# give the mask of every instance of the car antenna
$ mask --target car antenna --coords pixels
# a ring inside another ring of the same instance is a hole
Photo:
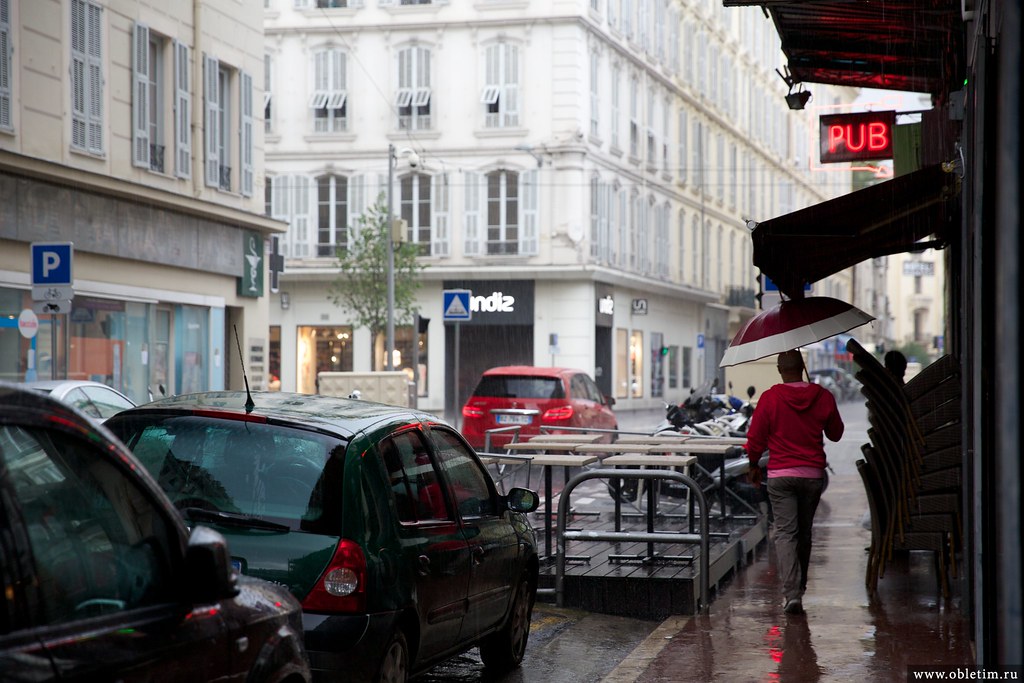
[[[255,404],[250,392],[249,385],[244,365],[244,361],[237,331],[237,326],[233,324],[233,328],[236,339],[236,345],[238,349],[240,363],[241,367],[247,395],[247,399],[245,405],[246,412],[249,413],[255,408]]]

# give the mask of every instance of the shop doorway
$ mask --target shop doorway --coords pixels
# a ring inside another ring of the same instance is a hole
[[[492,367],[507,365],[534,365],[533,325],[476,326],[472,325],[461,325],[459,347],[458,391],[456,391],[455,362],[455,324],[447,324],[446,329],[445,370],[445,417],[450,422],[459,426],[462,405],[475,387],[483,371]]]

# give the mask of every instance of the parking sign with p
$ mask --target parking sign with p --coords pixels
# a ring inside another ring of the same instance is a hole
[[[60,243],[31,243],[31,270],[33,286],[69,286],[73,284],[73,273],[72,269],[73,257],[73,242],[64,242]]]

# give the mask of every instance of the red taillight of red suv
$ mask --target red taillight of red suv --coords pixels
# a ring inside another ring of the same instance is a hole
[[[360,546],[352,540],[341,539],[329,564],[310,592],[302,602],[303,609],[312,612],[346,612],[357,613],[364,612],[366,608],[366,587],[367,567],[364,554]]]
[[[485,416],[485,411],[481,408],[473,406],[465,405],[462,409],[462,413],[463,417],[470,418],[481,418]]]
[[[548,409],[544,412],[541,418],[543,422],[568,420],[572,418],[574,411],[572,405],[566,405]]]

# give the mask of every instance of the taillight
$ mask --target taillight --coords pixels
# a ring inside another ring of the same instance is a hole
[[[546,421],[567,420],[572,418],[574,412],[572,405],[565,405],[546,410],[542,417],[542,421]]]
[[[302,602],[303,609],[312,612],[348,612],[357,613],[364,612],[366,608],[366,586],[367,568],[364,553],[358,544],[351,540],[341,539],[328,566],[318,579],[313,588]]]
[[[470,418],[480,418],[484,417],[485,413],[483,409],[473,406],[465,405],[462,410],[463,417]]]

